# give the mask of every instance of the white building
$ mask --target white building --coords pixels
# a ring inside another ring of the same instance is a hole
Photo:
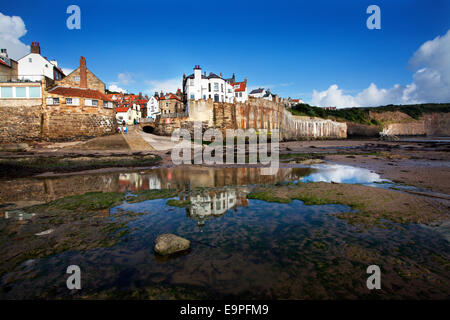
[[[278,95],[271,93],[270,89],[260,88],[259,88],[251,91],[249,95],[250,97],[259,98],[271,101],[278,99]]]
[[[244,102],[248,100],[247,81],[246,83],[246,79],[244,82],[237,82],[231,83],[233,87],[234,92],[236,101],[239,102]]]
[[[159,107],[159,103],[158,99],[154,96],[151,96],[147,103],[146,107],[147,109],[147,118],[150,118],[155,119],[157,115],[160,115],[161,113]]]
[[[130,105],[132,106],[127,106],[117,107],[116,110],[116,119],[118,124],[122,124],[124,120],[125,121],[127,126],[128,125],[132,125],[136,122],[140,122],[141,116],[140,106],[134,103]]]
[[[205,219],[210,216],[218,216],[224,214],[228,210],[236,206],[237,202],[236,195],[236,191],[232,189],[226,189],[220,192],[215,192],[210,194],[206,193],[202,193],[194,195],[189,196],[188,199],[190,201],[191,205],[188,210],[189,210],[189,216],[194,219],[200,221]]]
[[[246,80],[243,82],[235,82],[235,76],[228,79],[223,78],[222,74],[219,76],[213,73],[206,74],[206,72],[202,75],[202,70],[200,66],[194,66],[194,73],[188,76],[183,75],[183,90],[186,100],[202,100],[212,99],[216,102],[224,102],[233,103],[235,98],[238,101],[245,102],[248,98]],[[237,97],[236,94],[235,89],[239,89]]]
[[[31,47],[30,53],[18,60],[18,74],[19,78],[23,79],[27,79],[33,81],[40,81],[42,76],[45,76],[53,80],[61,80],[65,75],[62,70],[58,66],[57,60],[49,60],[41,55],[40,47],[38,42],[32,42]]]

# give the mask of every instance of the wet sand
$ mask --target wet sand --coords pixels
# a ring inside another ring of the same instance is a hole
[[[280,143],[280,154],[306,153],[322,157],[326,161],[366,168],[372,170],[381,175],[381,177],[392,181],[430,190],[436,192],[450,194],[450,142],[415,142],[405,141],[387,142],[376,140],[343,140],[339,141],[300,141]]]

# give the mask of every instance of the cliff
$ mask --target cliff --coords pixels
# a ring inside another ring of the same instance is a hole
[[[370,112],[370,116],[382,124],[381,127],[384,132],[390,135],[395,135],[399,136],[406,135],[415,135],[438,136],[450,136],[450,113],[430,113],[424,114],[417,119],[415,119],[401,112],[396,112],[385,112],[381,113],[375,112]]]

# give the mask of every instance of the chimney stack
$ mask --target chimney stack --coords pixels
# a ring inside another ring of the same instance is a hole
[[[247,79],[246,76],[244,80],[245,84],[247,84]]]
[[[39,42],[32,42],[31,44],[31,48],[30,53],[42,54],[41,53]]]
[[[87,88],[87,75],[86,60],[85,58],[81,56],[80,59],[80,71],[79,69],[80,75],[80,88]]]
[[[7,49],[2,48],[0,53],[0,57],[7,59],[8,58]]]

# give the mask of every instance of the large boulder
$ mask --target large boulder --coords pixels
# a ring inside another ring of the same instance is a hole
[[[190,241],[181,237],[177,236],[173,234],[163,234],[158,236],[155,242],[155,246],[154,248],[156,253],[163,256],[172,254],[178,252],[184,251],[189,249],[190,245]]]

